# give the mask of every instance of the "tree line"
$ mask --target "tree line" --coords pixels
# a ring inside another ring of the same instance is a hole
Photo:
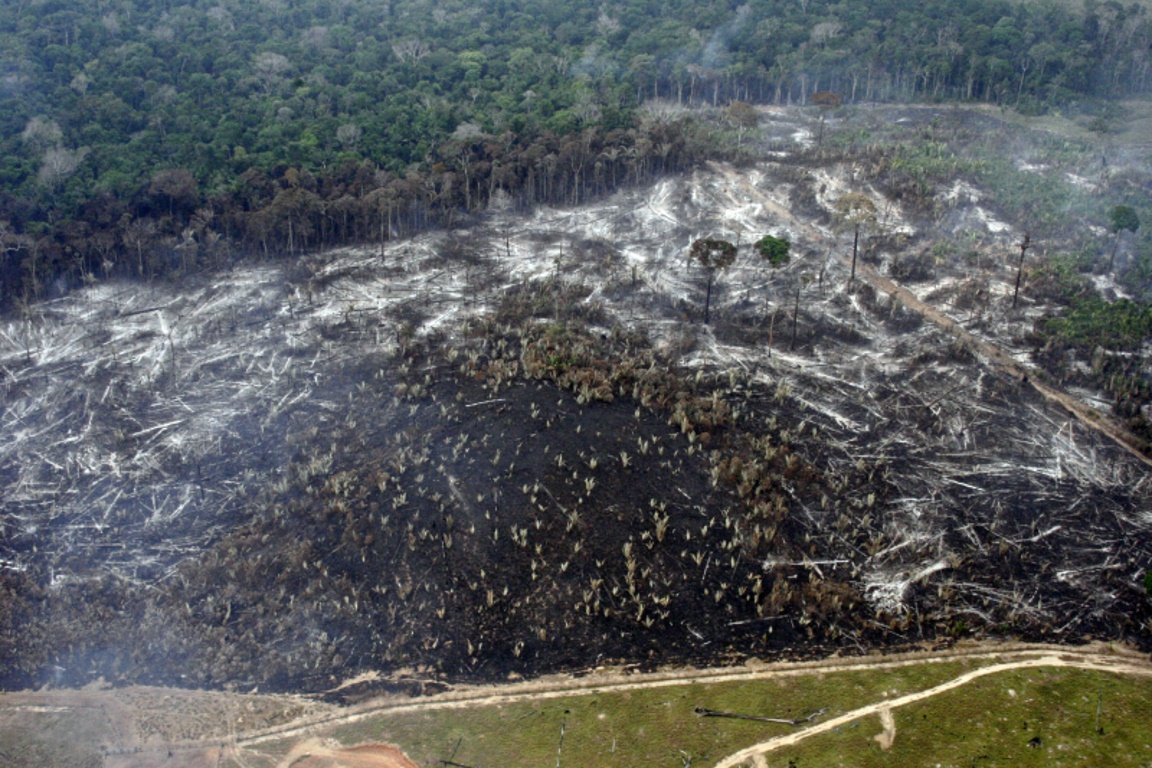
[[[46,0],[0,6],[4,45],[0,47],[0,211],[4,302],[40,296],[104,274],[161,275],[217,262],[239,252],[292,253],[305,248],[401,233],[499,202],[571,202],[690,163],[706,146],[691,123],[669,115],[677,108],[745,102],[805,103],[814,92],[838,93],[845,104],[882,100],[987,100],[1032,111],[1148,92],[1152,19],[1143,7],[1090,1],[1081,9],[990,0],[950,0],[929,4],[898,0],[864,4],[771,0],[745,3],[625,0],[610,6],[585,0],[562,4],[528,0],[426,3],[416,0],[321,2],[315,0],[122,2],[85,5]]]

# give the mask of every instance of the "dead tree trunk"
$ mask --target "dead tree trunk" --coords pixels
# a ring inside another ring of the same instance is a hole
[[[1020,253],[1013,297],[1012,308],[1014,309],[1017,307],[1018,297],[1022,276],[1022,267],[1024,260],[1026,251],[1030,246],[1030,234],[1026,232],[1020,246]]]

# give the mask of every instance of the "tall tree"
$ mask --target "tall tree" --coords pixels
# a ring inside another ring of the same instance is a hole
[[[820,116],[817,140],[817,148],[822,145],[826,115],[833,110],[840,106],[842,100],[840,94],[828,91],[820,91],[811,95],[810,102],[819,108]]]
[[[859,248],[859,240],[861,229],[875,225],[876,221],[876,206],[868,196],[862,193],[851,192],[843,195],[835,202],[836,218],[838,226],[852,231],[854,236],[850,277],[849,283],[854,282]]]
[[[730,104],[725,113],[725,119],[737,130],[737,146],[741,145],[745,133],[756,128],[759,123],[759,117],[755,107],[745,101],[735,101]]]
[[[737,253],[737,249],[735,245],[725,240],[710,238],[701,238],[693,242],[689,250],[690,258],[695,260],[706,270],[707,280],[707,286],[704,319],[705,324],[710,323],[710,300],[714,282],[717,272],[730,266],[735,260]]]
[[[1121,236],[1124,231],[1136,232],[1140,226],[1140,222],[1137,213],[1131,206],[1119,205],[1112,209],[1110,216],[1111,222],[1111,229],[1115,236],[1114,243],[1108,266],[1108,272],[1112,271]]]

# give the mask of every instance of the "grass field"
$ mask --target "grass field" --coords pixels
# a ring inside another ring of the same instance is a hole
[[[832,733],[819,735],[800,745],[783,749],[769,761],[769,765],[874,767],[879,766],[1050,766],[1146,766],[1152,763],[1152,681],[1092,671],[1064,669],[1015,670],[974,682],[965,688],[893,711],[894,739],[886,751],[875,738],[883,730],[879,718],[870,717]]]
[[[354,724],[334,727],[323,734],[346,744],[384,740],[401,746],[418,765],[454,764],[474,768],[501,766],[711,766],[743,747],[801,730],[789,725],[697,715],[697,708],[754,716],[794,719],[825,709],[817,723],[863,706],[930,688],[995,660],[971,659],[891,668],[837,672],[810,670],[765,680],[690,683],[544,699],[380,715]],[[1039,668],[998,673],[893,712],[894,737],[886,749],[874,738],[885,730],[878,716],[867,716],[768,756],[767,766],[934,766],[1149,765],[1152,759],[1152,678],[1135,678],[1093,671]],[[291,745],[280,741],[260,748],[267,755],[283,755]],[[1098,703],[1101,733],[1095,730]]]

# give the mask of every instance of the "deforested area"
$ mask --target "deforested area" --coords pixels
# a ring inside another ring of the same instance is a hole
[[[101,279],[57,298],[26,302],[0,326],[3,401],[0,651],[7,686],[106,682],[318,692],[367,670],[395,674],[394,686],[419,691],[452,680],[494,680],[617,663],[646,667],[821,656],[997,636],[1071,644],[1098,637],[1149,647],[1151,611],[1144,582],[1152,556],[1147,450],[1149,405],[1147,147],[1116,128],[1101,151],[1099,126],[1067,120],[1034,126],[999,109],[840,103],[700,110],[698,119],[733,151],[580,203],[464,210],[424,232],[278,260],[253,259],[178,280]]]

